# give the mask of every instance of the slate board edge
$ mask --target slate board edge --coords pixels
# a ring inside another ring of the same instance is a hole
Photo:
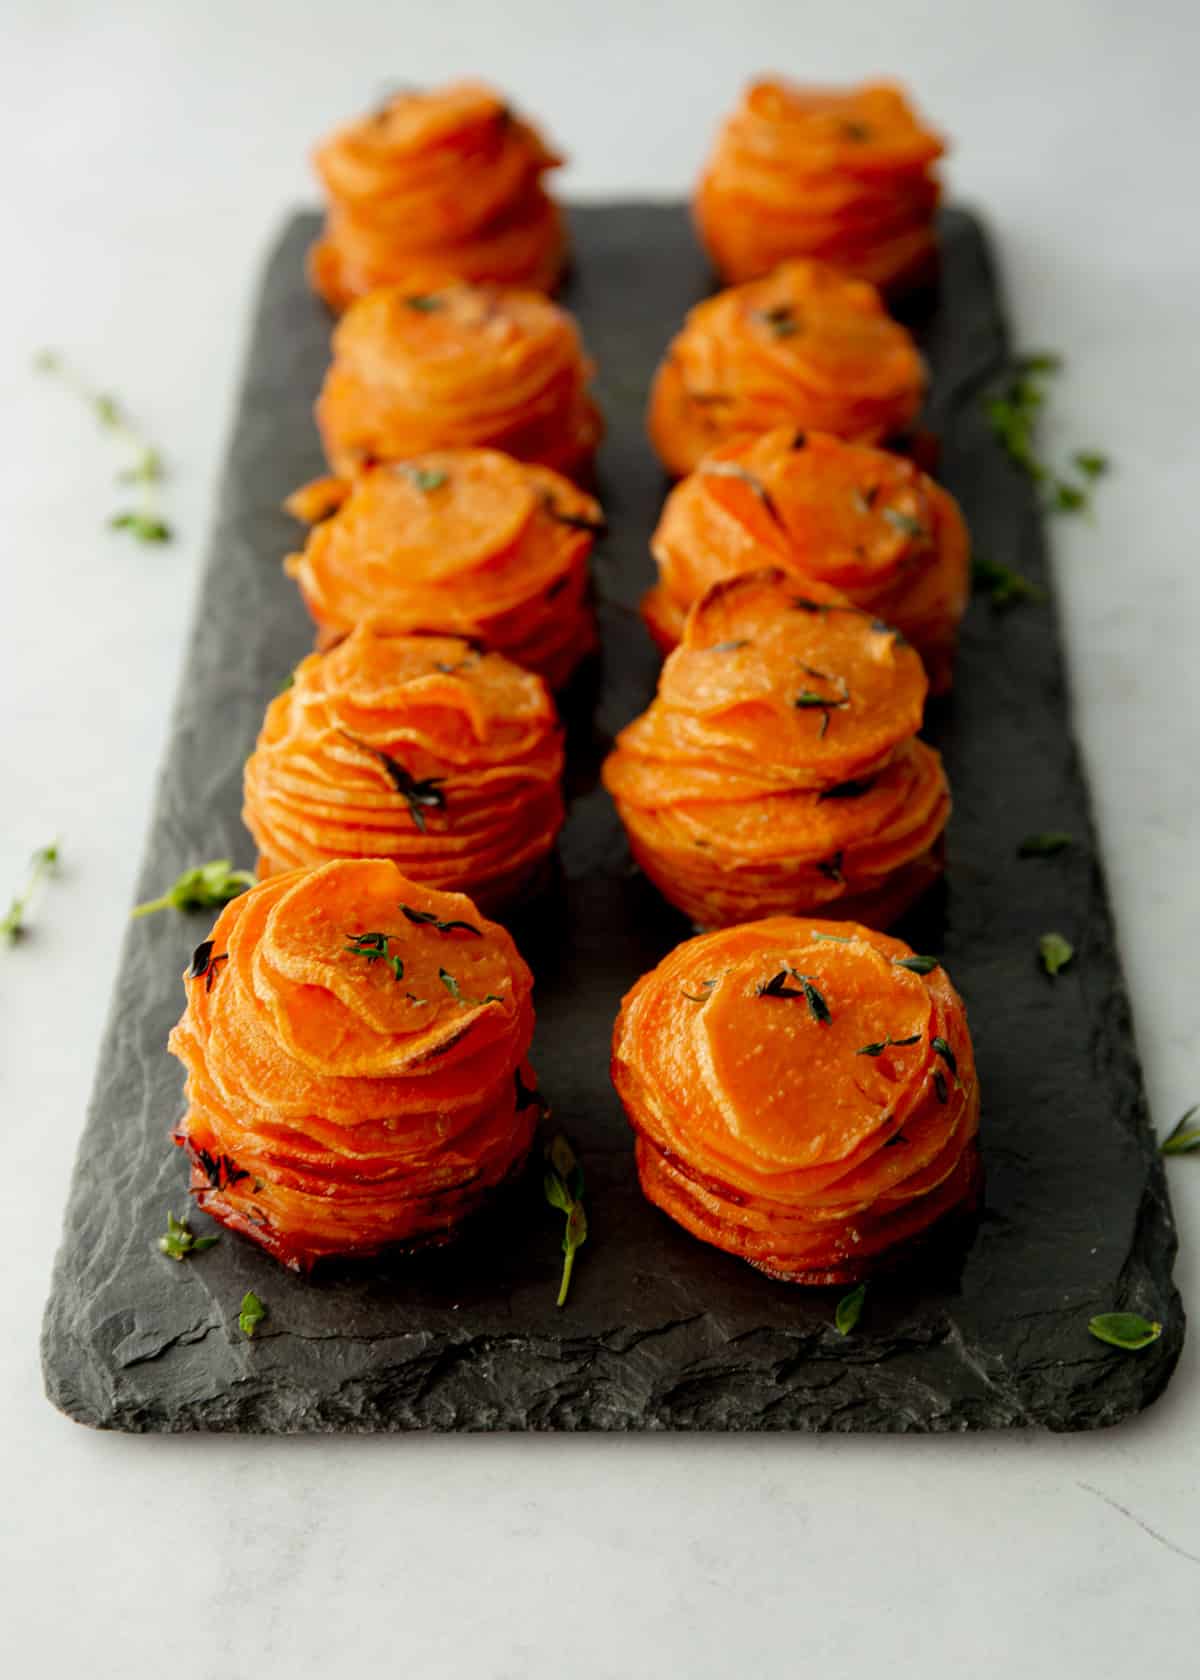
[[[546,1381],[536,1408],[504,1401],[502,1379],[469,1420],[438,1409],[438,1376],[429,1367],[428,1349],[373,1340],[375,1371],[325,1395],[314,1405],[311,1394],[293,1395],[277,1371],[247,1375],[227,1398],[207,1396],[193,1405],[115,1409],[106,1369],[76,1332],[69,1301],[70,1234],[87,1202],[87,1187],[80,1169],[88,1150],[86,1129],[72,1185],[43,1336],[43,1359],[48,1397],[67,1415],[98,1428],[171,1431],[368,1432],[420,1429],[652,1429],[697,1427],[774,1430],[937,1431],[1020,1425],[1031,1421],[1019,1385],[1001,1393],[984,1372],[970,1401],[939,1413],[861,1397],[831,1421],[826,1400],[816,1425],[806,1411],[822,1391],[791,1383],[800,1369],[853,1366],[853,1347],[810,1336],[782,1337],[778,1396],[754,1419],[725,1424],[698,1400],[696,1423],[689,1421],[688,1385],[703,1389],[708,1362],[727,1348],[721,1327],[706,1312],[660,1328],[634,1345],[619,1331],[569,1344],[572,1355],[601,1365],[636,1354],[646,1368],[646,1395],[636,1414],[606,1403],[603,1383],[599,1401]],[[1116,1076],[1132,1074],[1138,1091],[1124,1112],[1146,1164],[1146,1180],[1135,1242],[1126,1265],[1127,1294],[1120,1304],[1136,1307],[1142,1280],[1168,1272],[1177,1245],[1162,1163],[1150,1134],[1135,1061],[1131,1060],[1132,1031],[1123,977],[1115,958],[1105,1008],[1114,1033],[1108,1039]],[[1172,1310],[1161,1342],[1138,1356],[1140,1387],[1132,1392],[1122,1357],[1087,1362],[1079,1388],[1059,1418],[1044,1413],[1035,1420],[1041,1427],[1073,1429],[1111,1425],[1148,1405],[1165,1388],[1183,1342],[1183,1312],[1172,1285]],[[241,383],[218,515],[196,597],[196,612],[173,716],[180,719],[201,643],[203,603],[219,580],[226,487],[233,482],[251,379],[249,363]],[[434,1363],[485,1364],[501,1373],[510,1356],[521,1362],[548,1354],[526,1338],[441,1338]],[[1090,926],[1116,948],[1100,865],[1096,862]],[[117,1054],[121,1036],[117,995],[102,1042],[101,1069]],[[964,1348],[917,1349],[917,1363],[936,1357],[970,1360]],[[168,774],[163,766],[152,836],[160,821]],[[154,888],[148,845],[139,896]],[[268,259],[268,273],[294,226],[289,222]],[[667,1346],[675,1337],[688,1344],[683,1365]],[[1076,747],[1072,773],[1087,797]],[[89,1109],[88,1127],[100,1097],[99,1088]],[[260,296],[251,343],[264,305]]]

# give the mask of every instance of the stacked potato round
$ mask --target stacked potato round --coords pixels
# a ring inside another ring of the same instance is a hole
[[[785,264],[765,279],[726,290],[692,308],[654,378],[648,416],[649,436],[666,469],[677,476],[692,471],[713,447],[740,434],[760,433],[780,425],[827,432],[853,441],[879,443],[907,432],[921,407],[926,379],[924,364],[910,333],[889,317],[877,289],[817,262],[797,261]]]
[[[561,215],[540,181],[559,161],[532,126],[516,117],[498,94],[484,84],[467,81],[431,91],[402,91],[374,112],[338,130],[318,148],[314,160],[329,200],[326,229],[310,255],[310,279],[335,311],[380,286],[417,280],[424,284],[460,279],[552,290],[560,277],[566,253]]]
[[[853,604],[887,621],[914,643],[923,659],[935,694],[950,687],[958,628],[969,594],[969,539],[955,499],[905,458],[819,433],[797,434],[790,426],[720,446],[670,493],[652,542],[661,580],[645,597],[641,609],[651,633],[665,652],[678,642],[687,610],[711,583],[769,562],[778,565],[803,584],[814,580],[837,587]]]
[[[243,816],[258,846],[261,876],[344,857],[387,857],[424,886],[467,893],[487,909],[511,902],[535,879],[553,848],[564,814],[560,782],[563,763],[562,738],[554,704],[542,680],[498,655],[481,653],[460,638],[390,635],[362,625],[330,652],[302,660],[291,686],[270,703],[255,751],[245,764]]]
[[[397,285],[376,290],[351,305],[333,333],[333,358],[316,405],[316,419],[328,459],[336,472],[350,474],[380,460],[403,460],[428,449],[487,446],[577,477],[589,472],[603,425],[586,388],[592,371],[573,319],[537,292],[455,283],[424,291]]]
[[[561,686],[596,642],[595,622],[590,597],[588,561],[602,518],[598,504],[557,473],[510,459],[497,451],[460,449],[430,452],[362,474],[346,486],[337,512],[313,526],[303,551],[284,562],[318,627],[318,646],[330,646],[360,622],[396,631],[443,631],[464,636],[543,676],[553,689]]]
[[[978,1085],[964,1007],[943,969],[896,940],[857,925],[778,917],[692,939],[677,947],[625,996],[614,1032],[612,1076],[637,1137],[637,1164],[644,1194],[691,1233],[781,1280],[818,1285],[858,1281],[954,1210],[972,1206],[978,1195]]]
[[[721,926],[779,913],[813,911],[887,927],[939,876],[950,798],[940,756],[915,738],[928,686],[918,654],[885,625],[847,604],[831,589],[809,585],[802,594],[778,567],[715,584],[690,613],[680,645],[664,664],[655,701],[621,733],[602,771],[638,863],[666,898],[701,926]]]
[[[716,267],[729,283],[763,276],[781,262],[798,257],[816,258],[885,289],[905,290],[932,277],[936,255],[934,219],[941,191],[934,167],[945,148],[941,139],[923,126],[899,87],[878,82],[847,91],[803,88],[783,79],[753,82],[721,130],[696,194],[694,209],[701,236]]]
[[[272,877],[224,907],[186,978],[187,1004],[168,1044],[187,1069],[187,1111],[175,1135],[191,1156],[191,1190],[202,1209],[298,1270],[324,1256],[372,1254],[388,1245],[443,1242],[522,1164],[532,1140],[537,1106],[526,1058],[533,1031],[532,977],[505,930],[481,918],[469,898],[419,887],[386,860],[353,860]]]

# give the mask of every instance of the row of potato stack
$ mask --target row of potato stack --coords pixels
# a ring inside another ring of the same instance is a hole
[[[495,915],[528,901],[545,876],[564,817],[562,732],[553,698],[596,645],[588,560],[604,519],[589,489],[602,426],[577,325],[550,298],[567,262],[563,220],[543,181],[558,160],[533,128],[484,85],[397,94],[318,148],[329,218],[309,261],[312,284],[341,316],[315,416],[332,473],[290,498],[309,536],[286,563],[317,626],[316,649],[272,703],[245,773],[245,819],[257,844],[260,884],[226,908],[189,970],[187,1008],[171,1044],[186,1066],[188,1111],[175,1136],[190,1151],[193,1190],[206,1210],[301,1269],[322,1256],[443,1240],[524,1162],[541,1102],[526,1058],[533,1032],[530,973]],[[926,370],[878,289],[930,278],[939,145],[891,86],[822,94],[767,81],[753,87],[721,133],[694,204],[699,232],[729,288],[692,310],[655,377],[647,426],[675,486],[652,542],[660,573],[642,613],[666,659],[656,700],[620,736],[603,772],[640,865],[665,896],[711,933],[679,947],[625,999],[614,1042],[614,1077],[636,1133],[645,1193],[688,1229],[777,1276],[808,1283],[850,1279],[975,1195],[978,1094],[961,1003],[936,963],[879,934],[939,875],[950,798],[939,756],[918,739],[926,693],[948,689],[967,580],[968,536],[955,502],[912,458]]]

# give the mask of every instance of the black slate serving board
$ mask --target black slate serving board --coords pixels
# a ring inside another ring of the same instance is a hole
[[[184,1208],[185,1163],[167,1136],[181,1109],[181,1074],[163,1044],[183,1001],[179,975],[207,920],[164,915],[130,926],[47,1307],[43,1353],[48,1396],[76,1420],[123,1430],[694,1429],[933,1431],[1028,1424],[1064,1431],[1113,1424],[1160,1393],[1179,1355],[1185,1320],[1170,1276],[1176,1241],[1160,1162],[1151,1140],[1113,928],[1069,718],[1053,607],[1026,607],[1001,617],[978,599],[967,615],[954,697],[931,710],[927,732],[944,751],[955,797],[947,888],[911,931],[920,948],[939,951],[969,1005],[984,1096],[985,1211],[968,1240],[871,1289],[858,1331],[845,1341],[830,1327],[839,1290],[805,1291],[774,1283],[679,1231],[639,1196],[627,1129],[607,1077],[608,1037],[621,993],[689,929],[630,867],[622,833],[596,775],[608,741],[651,696],[657,664],[632,608],[653,574],[646,546],[665,487],[641,430],[650,373],[684,310],[712,285],[681,206],[615,204],[572,213],[577,267],[567,295],[598,365],[597,392],[608,421],[600,487],[612,528],[595,561],[604,637],[603,665],[570,696],[570,809],[558,885],[514,929],[538,976],[535,1066],[586,1166],[592,1229],[566,1310],[555,1310],[561,1224],[531,1180],[454,1250],[298,1279],[234,1236],[183,1265],[155,1252],[168,1209]],[[279,560],[298,539],[279,502],[322,465],[309,409],[326,364],[330,321],[304,285],[303,258],[316,218],[291,221],[271,256],[139,894],[150,897],[185,866],[219,854],[253,861],[239,818],[241,768],[266,703],[312,636]],[[979,394],[1008,349],[996,279],[978,223],[956,210],[945,214],[943,283],[919,330],[935,376],[929,419],[945,440],[941,475],[963,503],[979,551],[1047,584],[1043,537],[1031,488],[1004,460],[981,419]],[[1165,1322],[1163,1338],[1137,1355],[1106,1348],[1086,1333],[1089,1315],[1122,1306]],[[1037,936],[1053,927],[1076,943],[1076,962],[1053,983],[1036,967]],[[1019,838],[1047,827],[1073,831],[1080,843],[1054,860],[1017,861]],[[241,1295],[253,1287],[271,1313],[252,1343],[235,1326]]]

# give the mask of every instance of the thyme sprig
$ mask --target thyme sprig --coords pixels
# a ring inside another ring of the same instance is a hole
[[[181,912],[220,908],[255,884],[255,876],[249,871],[233,869],[230,858],[216,860],[185,870],[161,896],[138,905],[130,914],[135,919],[166,909],[174,909]]]
[[[38,849],[33,853],[25,886],[21,892],[15,895],[6,914],[0,921],[0,935],[8,944],[16,944],[26,931],[25,919],[31,904],[44,877],[56,868],[60,857],[59,843],[55,841]]]
[[[861,1047],[856,1051],[856,1055],[865,1055],[873,1058],[877,1057],[890,1047],[907,1047],[920,1042],[921,1037],[919,1033],[902,1039],[894,1039],[889,1035],[882,1040],[873,1042]]]
[[[91,388],[54,350],[44,349],[35,356],[34,365],[38,372],[57,377],[91,409],[99,424],[117,440],[129,457],[128,463],[117,475],[118,482],[136,488],[135,504],[110,516],[110,528],[127,531],[137,540],[147,543],[161,543],[169,540],[173,533],[159,512],[157,490],[164,477],[164,465],[161,453],[140,435],[115,397]]]
[[[166,1233],[159,1237],[157,1247],[165,1255],[179,1262],[192,1255],[201,1253],[215,1245],[219,1240],[219,1235],[197,1236],[191,1232],[186,1214],[182,1219],[168,1211]]]
[[[1092,483],[1110,469],[1109,458],[1097,450],[1077,450],[1071,455],[1068,471],[1077,475],[1073,478],[1052,468],[1040,455],[1038,432],[1047,392],[1047,381],[1062,370],[1064,360],[1054,352],[1037,352],[1016,357],[1000,390],[985,399],[984,411],[992,430],[1011,462],[1045,490],[1045,505],[1050,511],[1072,513],[1089,508]]]
[[[349,935],[351,942],[343,947],[344,951],[364,958],[368,967],[380,960],[385,961],[392,970],[394,981],[399,982],[404,978],[405,966],[401,956],[389,954],[389,941],[400,939],[400,935],[377,931],[368,931]]]
[[[424,811],[431,809],[444,810],[447,802],[442,790],[446,777],[414,778],[404,765],[385,751],[375,747],[346,731],[340,731],[347,740],[379,761],[394,789],[405,799],[415,827],[422,835],[428,831]]]
[[[588,1237],[588,1221],[583,1202],[584,1178],[582,1168],[567,1137],[561,1131],[545,1146],[543,1185],[546,1202],[566,1215],[562,1247],[564,1259],[556,1306],[561,1308],[565,1305],[571,1284],[576,1254]]]
[[[835,685],[838,692],[833,696],[823,695],[810,688],[804,688],[792,702],[796,709],[817,709],[823,712],[819,735],[822,739],[827,732],[832,711],[846,708],[851,704],[848,685],[842,676],[829,674],[803,663],[800,667],[807,675],[815,680]]]
[[[399,908],[408,921],[416,925],[431,925],[437,932],[448,933],[458,929],[476,937],[483,937],[481,929],[470,923],[462,920],[441,920],[432,912],[420,911],[402,902]]]
[[[202,942],[196,946],[187,974],[190,979],[205,978],[205,992],[210,992],[222,964],[228,962],[228,952],[214,953],[214,942],[211,938]]]

